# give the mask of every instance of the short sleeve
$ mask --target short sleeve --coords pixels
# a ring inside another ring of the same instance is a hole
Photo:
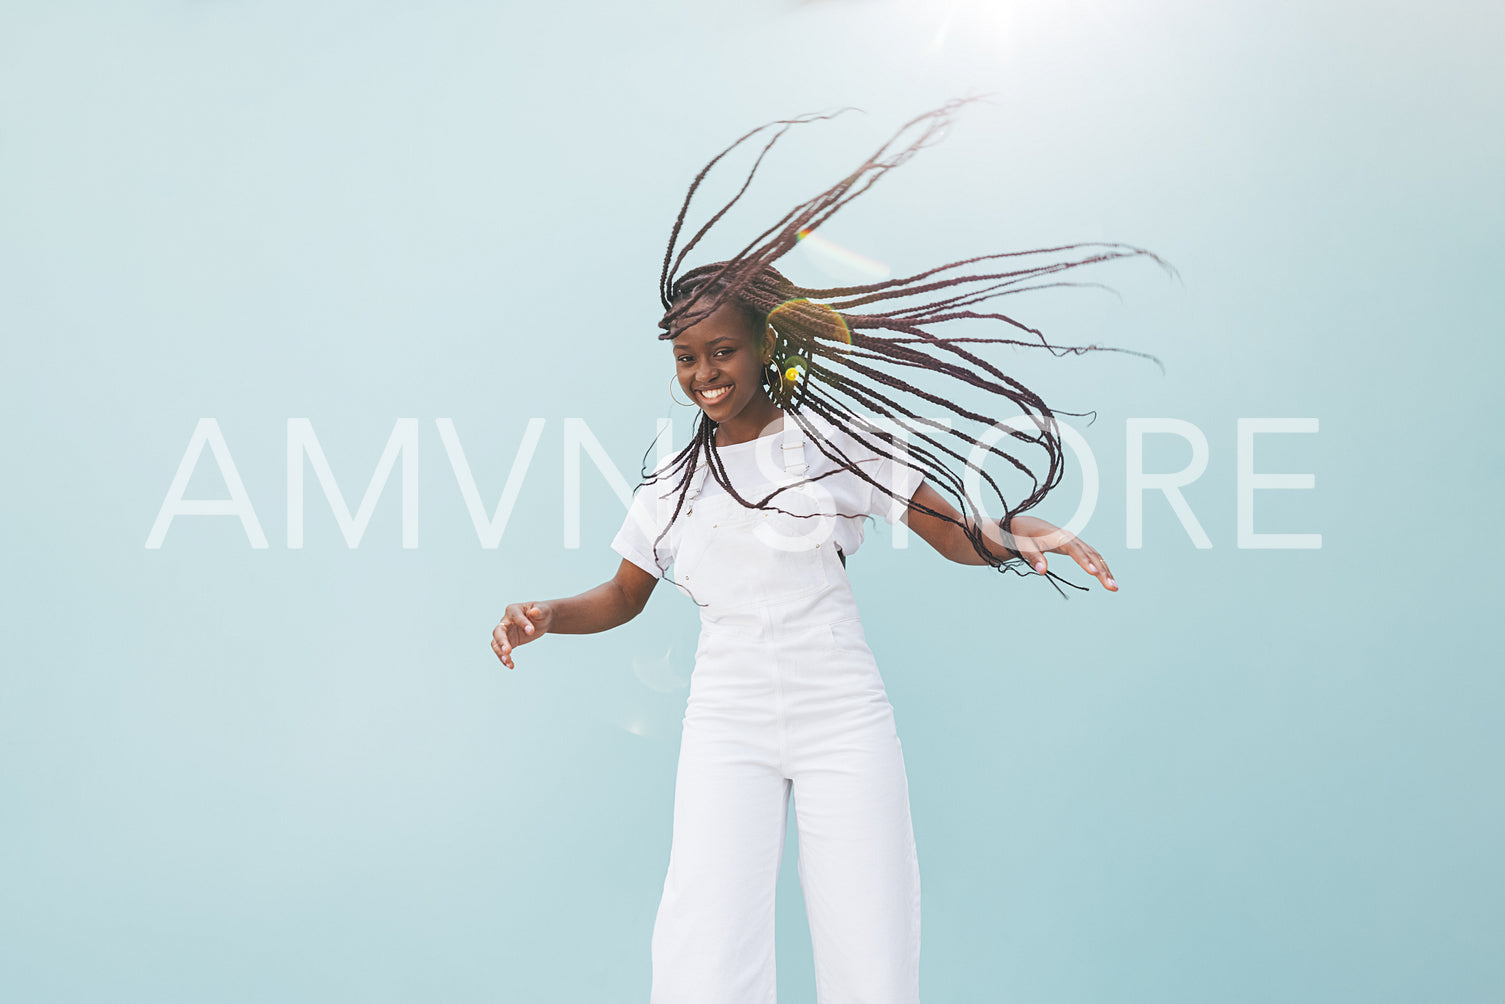
[[[882,518],[890,524],[897,524],[908,510],[908,503],[924,479],[924,473],[903,461],[904,454],[902,446],[890,446],[868,433],[865,438],[887,452],[897,454],[899,460],[883,454],[849,437],[847,453],[877,485],[862,482],[867,491],[866,513]]]
[[[674,561],[670,535],[666,535],[655,547],[654,543],[663,529],[663,509],[658,495],[664,491],[663,482],[651,481],[639,488],[633,499],[623,523],[611,544],[614,551],[653,576],[661,578]]]

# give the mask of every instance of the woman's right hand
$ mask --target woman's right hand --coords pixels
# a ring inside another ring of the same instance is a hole
[[[553,612],[547,603],[514,603],[507,606],[504,615],[493,631],[492,648],[502,663],[510,669],[516,669],[512,659],[512,650],[517,646],[536,640],[547,632],[553,618]]]

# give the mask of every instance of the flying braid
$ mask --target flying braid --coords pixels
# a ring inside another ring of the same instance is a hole
[[[1014,517],[1036,506],[1063,479],[1064,455],[1054,412],[1040,397],[973,350],[992,345],[1044,349],[1057,356],[1110,350],[1160,362],[1146,353],[1097,345],[1054,345],[1038,330],[1004,313],[973,308],[1004,295],[1059,286],[1097,285],[1054,278],[1064,273],[1123,258],[1149,257],[1174,275],[1172,266],[1148,250],[1120,243],[1084,243],[976,256],[872,284],[821,288],[796,286],[772,265],[843,206],[939,137],[956,110],[976,99],[953,100],[909,121],[845,178],[785,214],[730,259],[678,272],[689,253],[745,194],[764,159],[792,128],[841,114],[803,116],[772,122],[746,133],[708,162],[691,184],[672,229],[660,276],[661,339],[668,339],[732,300],[757,322],[774,328],[776,373],[764,375],[771,397],[839,467],[820,478],[848,470],[895,499],[892,489],[871,477],[812,426],[806,412],[824,419],[873,453],[920,470],[965,513],[976,508],[955,468],[971,463],[1001,505],[1004,531]],[[728,494],[748,508],[778,509],[768,502],[788,485],[757,501],[743,499],[731,486],[715,445],[715,424],[702,411],[690,442],[656,475],[658,480],[677,478],[678,497],[668,525],[679,517],[695,468],[703,462]],[[738,192],[680,245],[691,203],[709,172],[728,154],[757,137],[764,143]],[[900,374],[917,369],[1002,399],[1025,418],[1000,437],[996,418],[955,400],[960,386],[937,390],[911,385]],[[998,457],[1030,482],[1030,490],[1012,501],[974,458],[981,452]],[[901,498],[917,510],[961,525],[985,562],[1001,570],[1026,571],[1017,557],[1001,559],[989,550],[979,527]],[[1006,336],[938,336],[927,329],[957,320],[994,321],[1014,330]],[[1034,467],[1002,446],[1039,453]],[[904,432],[899,435],[871,423],[872,415]]]

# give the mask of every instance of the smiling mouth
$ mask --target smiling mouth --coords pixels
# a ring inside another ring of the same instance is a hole
[[[714,404],[724,400],[730,390],[732,385],[723,385],[723,386],[702,390],[696,392],[699,398],[703,403],[710,404]]]

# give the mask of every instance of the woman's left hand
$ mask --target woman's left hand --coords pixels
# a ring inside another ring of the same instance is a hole
[[[1010,525],[1014,539],[1004,543],[1013,548],[1036,571],[1043,574],[1047,571],[1045,552],[1068,555],[1088,573],[1096,577],[1109,591],[1117,591],[1118,587],[1105,561],[1095,549],[1073,534],[1041,519],[1027,515],[1019,515],[1012,520]]]

